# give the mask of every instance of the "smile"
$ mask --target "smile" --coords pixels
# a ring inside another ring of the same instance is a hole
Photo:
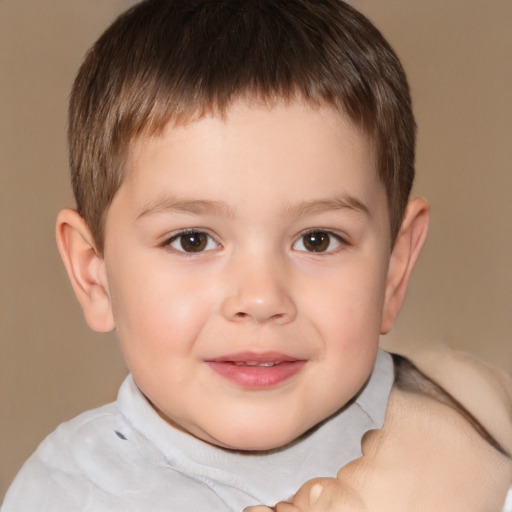
[[[237,366],[248,366],[253,367],[257,366],[262,367],[271,367],[279,364],[283,364],[280,362],[264,362],[246,361],[248,362],[242,361],[237,361],[232,363],[233,364]]]
[[[298,373],[302,369],[307,361],[283,354],[271,353],[262,354],[245,353],[225,356],[205,361],[214,372],[229,382],[245,388],[254,389],[267,389],[278,385],[288,380]]]

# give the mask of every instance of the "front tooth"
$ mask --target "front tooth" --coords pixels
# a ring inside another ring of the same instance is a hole
[[[271,367],[276,365],[278,363],[272,362],[267,362],[247,361],[236,361],[233,363],[237,366],[245,366],[254,367],[258,366],[263,367]]]

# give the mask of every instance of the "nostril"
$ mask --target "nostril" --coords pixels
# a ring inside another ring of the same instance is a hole
[[[264,323],[268,322],[282,324],[293,320],[296,315],[296,308],[294,303],[288,295],[276,289],[264,289],[257,293],[258,289],[256,286],[256,292],[253,288],[247,287],[238,294],[231,294],[223,300],[221,310],[222,315],[228,320],[242,323],[249,322]]]
[[[257,314],[253,314],[242,312],[238,312],[234,315],[234,319],[239,320],[245,320],[252,319],[258,322],[269,321],[278,321],[288,316],[284,313],[278,313],[273,315],[261,317],[261,319]]]

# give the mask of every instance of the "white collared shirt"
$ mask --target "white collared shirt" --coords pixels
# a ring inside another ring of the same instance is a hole
[[[241,511],[249,505],[263,504],[272,505],[293,495],[303,483],[314,477],[335,476],[341,467],[361,456],[361,438],[367,431],[382,428],[393,380],[393,362],[387,353],[379,351],[372,375],[357,398],[339,412],[290,445],[265,454],[251,454],[231,451],[213,446],[172,427],[157,414],[129,375],[122,385],[116,402],[87,412],[60,426],[47,437],[23,467],[6,495],[1,512],[132,512],[148,511],[155,512]]]

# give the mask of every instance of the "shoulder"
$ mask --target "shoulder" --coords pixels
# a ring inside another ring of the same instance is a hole
[[[77,512],[87,510],[98,512],[138,512],[145,510],[169,512],[191,510],[226,510],[225,504],[202,482],[197,481],[174,468],[161,452],[127,421],[116,402],[84,413],[61,425],[42,442],[35,452],[26,462],[7,491],[1,512]]]
[[[409,357],[415,366],[425,375],[443,388],[473,416],[505,449],[508,453],[512,455],[512,376],[488,365],[468,354],[451,349],[443,345],[430,345]]]
[[[91,461],[98,453],[112,451],[113,434],[117,413],[116,404],[110,404],[81,414],[75,418],[62,424],[43,441],[34,453],[24,464],[8,491],[1,512],[28,510],[75,510],[79,503],[84,499],[90,485],[94,485],[88,475],[96,469]]]

